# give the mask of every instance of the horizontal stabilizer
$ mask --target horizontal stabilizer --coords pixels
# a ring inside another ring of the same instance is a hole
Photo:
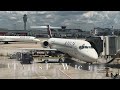
[[[47,29],[48,28],[47,25],[45,26],[30,26],[31,29]],[[51,29],[61,29],[61,27],[54,27],[50,26]]]

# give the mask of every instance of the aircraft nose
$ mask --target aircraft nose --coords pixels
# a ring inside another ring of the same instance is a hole
[[[98,55],[96,51],[92,51],[89,55],[90,58],[94,60],[97,60],[98,59]]]
[[[34,39],[34,41],[39,42],[41,40],[37,39]]]

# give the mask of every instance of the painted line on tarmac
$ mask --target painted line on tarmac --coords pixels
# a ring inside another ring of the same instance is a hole
[[[61,70],[59,68],[59,71],[63,73],[65,75],[71,79],[72,79],[70,76]]]

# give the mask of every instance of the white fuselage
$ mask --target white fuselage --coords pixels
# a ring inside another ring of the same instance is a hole
[[[52,48],[57,49],[57,50],[69,55],[70,55],[70,56],[83,61],[88,62],[94,62],[98,59],[98,55],[95,49],[90,46],[92,45],[88,42],[84,40],[69,39],[54,38],[49,38],[51,39],[48,39],[49,46]]]
[[[34,38],[36,37],[28,36],[0,36],[0,41],[3,42],[37,42],[41,40]]]

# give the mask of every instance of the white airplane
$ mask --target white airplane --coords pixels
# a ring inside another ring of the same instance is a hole
[[[0,41],[6,43],[4,44],[8,44],[8,42],[39,42],[40,40],[35,37],[31,36],[0,36]]]
[[[72,57],[76,59],[84,61],[90,63],[97,61],[98,57],[98,55],[96,51],[91,45],[88,41],[83,40],[69,39],[57,38],[53,38],[51,32],[50,27],[48,24],[47,26],[49,38],[47,41],[43,41],[42,43],[43,47],[50,47],[52,49],[56,49],[61,52],[67,55],[68,56]]]

